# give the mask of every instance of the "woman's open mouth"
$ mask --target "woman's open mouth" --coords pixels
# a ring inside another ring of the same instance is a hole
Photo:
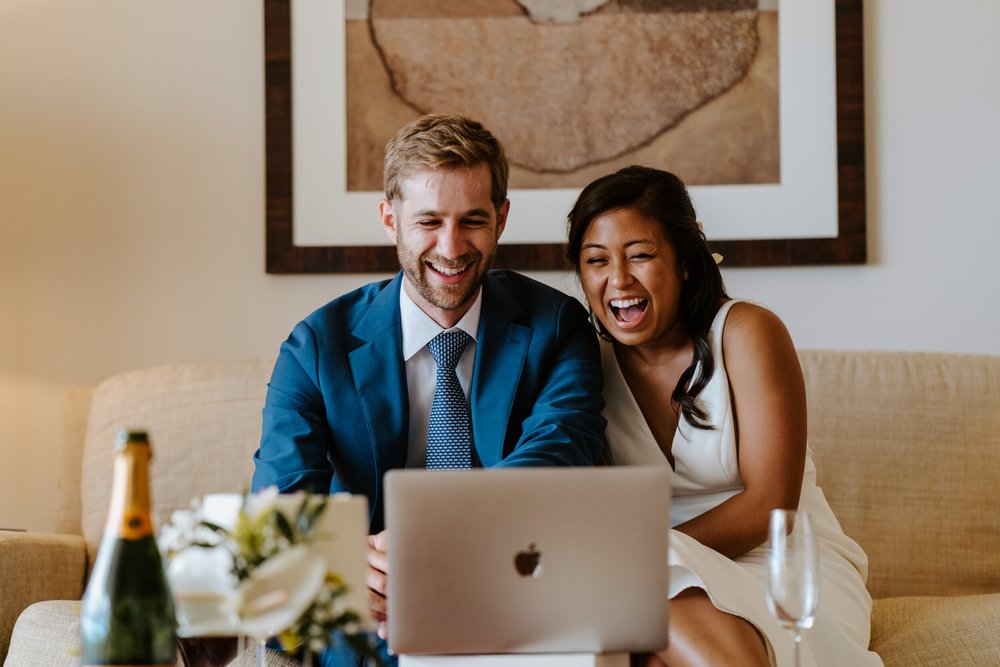
[[[639,324],[643,317],[648,305],[648,299],[641,297],[634,297],[622,299],[613,299],[609,301],[609,308],[615,320],[624,328],[630,328]]]

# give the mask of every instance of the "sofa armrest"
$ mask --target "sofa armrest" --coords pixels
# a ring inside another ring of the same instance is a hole
[[[993,667],[1000,664],[1000,644],[997,640],[997,629],[1000,625],[1000,593],[945,597],[913,596],[875,599],[872,620],[871,648],[882,657],[885,667],[930,667],[942,665],[961,665],[965,667]]]
[[[0,665],[5,660],[12,630],[17,618],[26,607],[37,601],[56,599],[79,600],[82,596],[87,564],[86,546],[81,535],[59,535],[0,531],[0,630]]]

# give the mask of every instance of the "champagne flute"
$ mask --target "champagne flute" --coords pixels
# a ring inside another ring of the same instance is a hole
[[[794,667],[800,667],[800,648],[803,631],[812,627],[819,600],[819,550],[809,515],[806,511],[774,509],[770,514],[768,564],[768,588],[767,601],[770,612],[783,627],[791,632],[794,640]]]

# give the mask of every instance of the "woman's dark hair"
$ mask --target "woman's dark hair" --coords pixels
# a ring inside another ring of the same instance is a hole
[[[728,300],[721,273],[697,221],[694,209],[684,183],[672,173],[641,166],[630,166],[592,182],[583,189],[568,216],[567,260],[579,277],[582,240],[588,227],[595,218],[610,211],[631,209],[660,224],[665,236],[677,255],[679,277],[686,273],[680,296],[680,315],[693,342],[694,350],[692,363],[681,375],[672,394],[672,400],[678,403],[685,419],[696,428],[709,429],[707,414],[695,398],[706,386],[714,371],[714,359],[707,337],[712,322],[722,304]],[[592,318],[601,337],[611,338],[592,312]]]

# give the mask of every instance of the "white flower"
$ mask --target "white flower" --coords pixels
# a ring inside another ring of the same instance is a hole
[[[333,629],[347,629],[349,634],[359,633],[361,614],[347,605],[345,584],[334,571],[328,572],[326,558],[320,544],[330,536],[318,528],[329,498],[300,492],[291,498],[280,496],[274,486],[255,495],[211,494],[192,502],[191,509],[174,512],[170,523],[161,529],[159,542],[168,562],[167,573],[174,596],[180,637],[246,634],[258,639],[277,635],[288,651],[308,645],[317,652],[328,643]]]
[[[197,510],[178,510],[172,513],[170,523],[162,527],[157,541],[161,552],[168,555],[182,550],[191,545],[194,541],[195,528],[199,520]]]
[[[175,555],[170,561],[167,569],[172,591],[176,594],[187,594],[200,593],[219,594],[234,591],[238,582],[232,572],[232,555],[225,546],[203,547],[194,546]]]
[[[243,502],[243,495],[235,493],[216,493],[205,495],[201,503],[201,519],[209,522],[229,531],[234,527]]]
[[[179,636],[186,637],[236,634],[238,630],[238,618],[232,613],[233,603],[237,581],[232,572],[233,566],[232,556],[229,550],[222,545],[209,548],[193,546],[178,553],[170,559],[166,571],[175,602]]]
[[[214,546],[223,542],[224,537],[214,530],[202,524],[204,517],[204,509],[196,499],[191,502],[191,509],[185,510],[178,510],[172,513],[170,522],[161,528],[157,542],[162,553],[171,558],[176,554],[194,545],[209,545]]]
[[[269,486],[250,496],[246,500],[244,511],[249,517],[256,517],[263,513],[277,509],[279,493],[277,486]]]
[[[252,572],[250,576],[239,585],[235,595],[236,613],[240,616],[244,633],[256,638],[263,638],[276,634],[289,627],[300,618],[313,601],[323,584],[325,572],[324,558],[305,545],[297,545],[269,558]]]

